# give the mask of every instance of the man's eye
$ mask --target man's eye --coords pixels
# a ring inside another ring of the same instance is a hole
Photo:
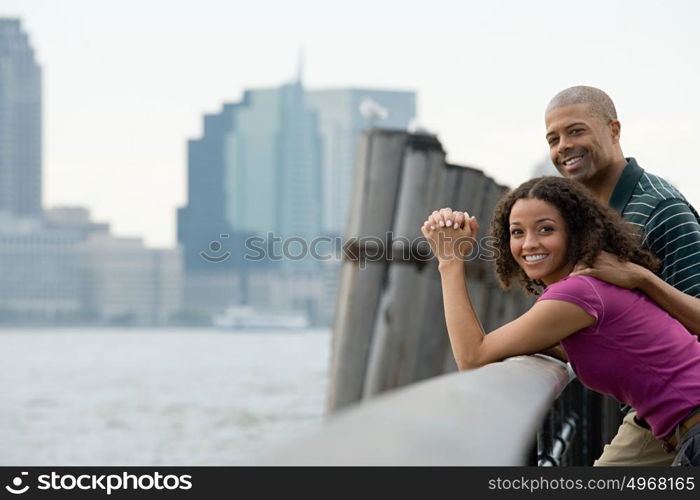
[[[558,140],[557,138],[552,138],[548,140],[549,145],[551,146],[555,144]]]

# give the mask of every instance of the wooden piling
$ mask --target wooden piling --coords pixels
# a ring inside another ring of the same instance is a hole
[[[446,188],[454,182],[454,174],[444,168],[445,154],[439,141],[432,136],[411,136],[406,146],[393,229],[392,254],[379,312],[376,318],[363,394],[365,398],[414,381],[416,364],[421,362],[429,353],[419,353],[420,338],[424,330],[421,319],[433,316],[433,325],[444,322],[444,315],[441,310],[436,311],[424,307],[430,303],[425,298],[426,292],[431,293],[439,292],[439,282],[427,290],[421,269],[429,258],[426,251],[424,261],[404,260],[422,237],[420,228],[430,210],[438,206],[448,206],[453,200],[445,198]]]
[[[476,169],[445,163],[445,153],[439,141],[434,136],[375,130],[362,137],[345,241],[353,251],[346,254],[342,266],[334,325],[328,409],[334,410],[391,389],[450,371],[455,369],[446,329],[440,280],[435,259],[428,258],[429,251],[420,231],[422,223],[432,210],[444,207],[468,211],[479,218],[482,229],[480,238],[487,236],[493,208],[506,189]],[[478,247],[466,266],[475,307],[485,327],[502,322],[521,309],[522,299],[512,293],[504,294],[498,289],[491,261],[481,258]],[[371,253],[385,258],[365,259]]]
[[[409,136],[405,131],[372,130],[361,137],[345,240],[345,248],[339,284],[336,312],[334,319],[329,390],[327,396],[327,408],[338,409],[358,401],[362,398],[362,392],[376,315],[380,301],[387,268],[386,260],[376,258],[374,253],[367,259],[367,252],[381,251],[381,243],[391,228],[402,165],[404,148]]]

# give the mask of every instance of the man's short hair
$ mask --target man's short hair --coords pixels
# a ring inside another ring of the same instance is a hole
[[[592,114],[602,119],[607,123],[613,120],[617,120],[617,113],[612,99],[604,92],[598,88],[587,86],[575,86],[563,90],[553,97],[547,106],[546,113],[558,108],[578,104],[588,104]]]

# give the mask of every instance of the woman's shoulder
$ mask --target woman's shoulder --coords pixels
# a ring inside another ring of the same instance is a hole
[[[546,287],[545,291],[551,290],[556,291],[560,291],[572,289],[578,289],[582,288],[587,289],[595,289],[606,283],[596,278],[589,276],[568,276]]]
[[[593,297],[602,303],[604,297],[611,298],[621,294],[629,293],[631,291],[611,284],[591,276],[568,276],[546,287],[542,295],[565,294],[588,297]]]
[[[632,298],[638,294],[635,291],[619,287],[592,276],[568,276],[546,287],[544,293],[570,293],[580,295],[591,295],[595,296],[602,301],[604,297],[611,298],[628,295]]]
[[[536,301],[543,301],[552,300],[568,302],[579,307],[597,320],[604,315],[605,303],[606,302],[603,298],[605,294],[600,292],[588,276],[569,276],[547,286],[542,294]]]

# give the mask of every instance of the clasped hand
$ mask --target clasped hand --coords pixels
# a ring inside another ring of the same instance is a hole
[[[472,252],[479,227],[477,220],[466,212],[454,211],[450,208],[445,208],[432,212],[421,228],[421,232],[428,242],[433,253],[440,262],[461,259]]]

